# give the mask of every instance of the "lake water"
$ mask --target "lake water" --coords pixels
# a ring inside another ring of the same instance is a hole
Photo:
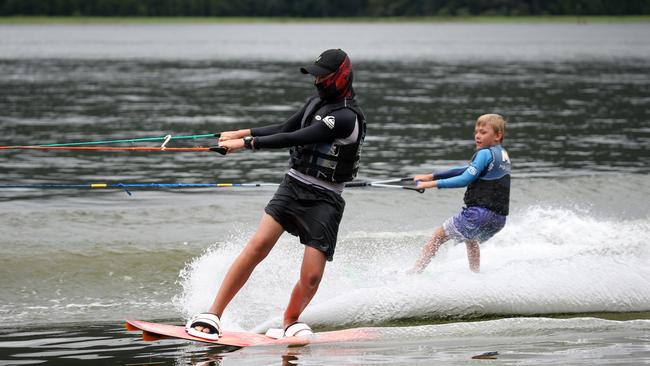
[[[355,87],[370,124],[359,178],[371,180],[408,176],[466,162],[473,153],[473,124],[478,114],[500,112],[509,120],[505,144],[513,161],[511,212],[505,229],[482,246],[482,273],[469,272],[464,246],[448,244],[420,277],[404,275],[435,227],[461,208],[463,190],[411,191],[374,188],[349,188],[343,193],[347,203],[334,261],[328,265],[321,288],[303,318],[318,330],[365,326],[379,327],[380,340],[293,348],[273,347],[232,350],[174,341],[146,343],[120,327],[125,317],[180,323],[189,315],[207,308],[228,266],[254,230],[273,191],[272,187],[160,190],[88,190],[0,189],[0,364],[85,364],[193,364],[212,360],[216,365],[301,364],[430,364],[473,365],[472,355],[499,350],[498,365],[644,364],[650,361],[650,210],[648,206],[650,162],[650,24],[356,24],[141,25],[0,25],[0,145],[21,145],[210,133],[282,122],[313,92],[312,79],[297,70],[325,49],[338,46],[348,52],[355,67]],[[279,182],[287,168],[287,150],[244,152],[223,157],[210,152],[69,152],[0,150],[0,185],[54,183],[154,183]],[[277,324],[296,278],[302,245],[286,234],[228,309],[223,319],[227,328],[258,331]],[[167,146],[211,145],[214,140],[175,140]]]

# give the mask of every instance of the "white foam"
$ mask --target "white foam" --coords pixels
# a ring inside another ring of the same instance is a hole
[[[256,269],[247,283],[233,300],[223,315],[222,321],[225,327],[232,329],[249,328],[271,314],[276,315],[281,313],[288,300],[290,292],[298,277],[298,270],[302,256],[302,246],[292,237],[286,234],[278,242],[273,250],[269,255]],[[247,240],[247,235],[242,234],[229,238],[225,243],[218,243],[209,249],[200,257],[191,262],[181,273],[181,284],[184,290],[182,294],[175,298],[175,302],[186,317],[196,313],[207,311],[210,306],[223,279],[230,265],[242,249]]]
[[[650,253],[647,242],[650,219],[626,220],[599,219],[582,210],[544,207],[530,207],[524,211],[513,213],[503,231],[481,246],[481,274],[474,274],[468,268],[465,246],[447,243],[422,275],[409,276],[404,273],[413,264],[420,248],[428,238],[423,231],[399,233],[367,233],[355,232],[340,238],[335,261],[329,264],[319,292],[303,315],[303,319],[315,326],[340,326],[384,324],[396,319],[413,318],[466,318],[487,315],[518,315],[572,313],[645,311],[650,310]],[[269,326],[277,324],[297,276],[302,250],[296,238],[285,235],[229,307],[224,320],[227,325],[250,329],[256,325]],[[182,275],[184,292],[177,300],[186,314],[207,309],[226,270],[245,242],[244,236],[212,248],[188,266]]]

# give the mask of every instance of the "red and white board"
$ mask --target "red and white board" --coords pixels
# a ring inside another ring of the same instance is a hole
[[[371,328],[357,328],[316,333],[310,336],[290,337],[275,339],[261,334],[245,332],[224,331],[222,336],[217,341],[209,340],[193,336],[188,334],[183,326],[155,323],[137,320],[126,320],[126,328],[131,331],[142,331],[143,340],[150,341],[168,338],[182,339],[200,342],[230,346],[243,347],[251,346],[284,345],[292,346],[322,343],[345,342],[354,341],[371,340],[377,337],[376,332]]]

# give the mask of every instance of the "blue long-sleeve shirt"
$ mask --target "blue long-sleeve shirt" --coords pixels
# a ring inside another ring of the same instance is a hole
[[[441,172],[437,172],[433,174],[433,178],[437,181],[437,188],[458,188],[467,186],[476,180],[479,176],[489,165],[493,159],[490,149],[480,149],[470,163],[471,164],[465,166],[452,168]]]

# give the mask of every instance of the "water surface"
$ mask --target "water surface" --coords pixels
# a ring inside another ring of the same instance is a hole
[[[435,227],[461,208],[463,190],[433,190],[422,194],[394,189],[347,189],[344,194],[347,204],[334,262],[329,263],[321,289],[303,318],[318,330],[363,326],[383,327],[380,342],[311,346],[299,349],[263,348],[236,351],[172,341],[144,343],[120,327],[125,317],[176,322],[206,308],[231,262],[253,231],[274,188],[135,191],[131,197],[123,191],[0,189],[0,364],[147,363],[188,364],[214,359],[219,364],[297,363],[302,364],[419,363],[472,364],[471,355],[496,350],[501,364],[640,364],[648,361],[650,294],[648,180],[650,57],[647,24],[451,24],[106,25],[0,26],[0,146],[209,133],[282,122],[314,91],[310,78],[297,70],[327,47],[343,47],[350,55],[356,68],[355,89],[370,122],[360,179],[408,176],[466,162],[473,153],[472,132],[475,119],[482,113],[497,112],[509,119],[505,144],[513,160],[511,211],[506,228],[482,247],[482,273],[469,272],[464,245],[447,245],[421,277],[404,275]],[[225,157],[213,153],[4,151],[0,152],[0,183],[279,182],[287,167],[288,151],[274,150],[238,153]],[[278,323],[297,273],[302,247],[286,234],[230,307],[223,320],[228,328],[259,331]],[[214,140],[174,141],[173,146],[211,145]]]

